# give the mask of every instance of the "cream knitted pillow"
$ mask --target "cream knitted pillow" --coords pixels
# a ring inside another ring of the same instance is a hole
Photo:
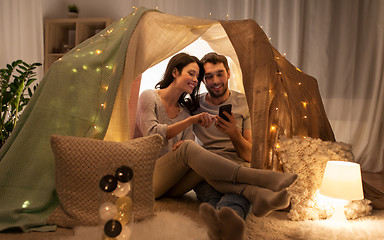
[[[163,141],[161,135],[156,135],[134,139],[124,143],[106,141],[84,138],[52,135],[51,138],[51,145],[55,158],[56,180],[56,191],[60,204],[51,215],[48,220],[48,224],[56,224],[62,227],[73,227],[79,225],[98,225],[98,212],[101,191],[99,188],[99,182],[102,176],[109,173],[114,173],[115,170],[122,165],[126,165],[132,168],[133,172],[133,186],[132,190],[133,200],[133,208],[132,212],[133,220],[137,221],[153,215],[154,196],[153,193],[153,173],[155,162],[159,155],[161,147]]]
[[[333,214],[333,210],[330,206],[319,201],[317,193],[320,187],[327,161],[348,161],[353,162],[354,158],[351,146],[345,143],[337,142],[323,141],[320,139],[298,137],[288,138],[282,136],[279,140],[279,147],[276,149],[278,158],[282,162],[284,172],[295,173],[299,176],[296,182],[289,187],[288,191],[291,195],[291,208],[287,216],[292,220],[308,220],[325,219],[329,217]],[[350,201],[345,208],[346,218],[353,219],[370,214],[372,208],[369,204],[370,200],[360,200],[358,201]]]

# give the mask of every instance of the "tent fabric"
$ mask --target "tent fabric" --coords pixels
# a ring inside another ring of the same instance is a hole
[[[334,140],[333,133],[324,111],[316,80],[298,70],[280,55],[271,45],[261,28],[252,20],[236,21],[221,21],[173,16],[142,8],[138,8],[130,15],[115,22],[106,29],[76,47],[51,66],[24,112],[12,135],[0,151],[0,230],[12,227],[20,227],[23,231],[36,230],[53,230],[55,226],[46,226],[46,219],[59,203],[55,193],[54,158],[48,139],[52,134],[118,141],[125,141],[130,139],[135,118],[136,104],[140,83],[140,75],[144,70],[173,55],[200,37],[207,40],[214,50],[230,57],[234,65],[234,73],[239,76],[231,86],[235,89],[245,92],[251,113],[253,141],[252,158],[252,166],[260,168],[279,169],[280,165],[273,152],[278,135],[319,137],[324,140]]]
[[[336,141],[333,132],[326,115],[316,80],[295,67],[273,48],[264,32],[254,20],[242,20],[238,21],[220,21],[234,47],[243,73],[243,83],[252,118],[252,167],[281,170],[281,166],[278,160],[274,155],[274,151],[279,135],[284,135],[288,137],[297,136],[308,136],[314,138],[319,138],[326,141]]]
[[[52,65],[50,69],[44,77],[37,91],[23,113],[14,131],[0,151],[0,230],[12,227],[20,227],[23,231],[36,230],[51,230],[55,227],[45,227],[47,218],[57,205],[58,201],[55,193],[54,166],[54,158],[48,138],[53,134],[102,139],[105,134],[113,108],[115,98],[124,66],[126,50],[132,33],[141,17],[148,10],[140,9],[121,20],[115,22],[97,35],[80,44]]]

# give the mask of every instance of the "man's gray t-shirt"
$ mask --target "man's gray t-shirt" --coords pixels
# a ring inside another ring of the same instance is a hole
[[[198,143],[206,149],[224,157],[233,160],[240,161],[240,162],[245,160],[239,158],[232,143],[227,134],[223,133],[213,124],[208,128],[203,127],[197,124],[194,124],[193,129],[195,135],[196,135]],[[198,114],[203,112],[207,112],[214,115],[218,115],[219,109],[220,106],[228,104],[232,104],[232,111],[236,119],[237,123],[237,127],[242,134],[243,130],[251,129],[251,123],[249,111],[245,95],[241,93],[235,91],[231,91],[229,98],[225,102],[220,105],[212,105],[208,104],[205,99],[207,92],[199,95],[200,108],[193,113]]]

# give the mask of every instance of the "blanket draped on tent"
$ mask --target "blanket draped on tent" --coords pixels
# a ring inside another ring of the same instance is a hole
[[[240,90],[244,88],[251,114],[253,147],[252,152],[252,167],[281,170],[279,163],[274,156],[274,149],[279,135],[294,136],[307,136],[334,141],[333,132],[326,116],[316,81],[293,66],[272,47],[261,28],[253,20],[235,21],[220,21],[172,16],[142,8],[136,10],[130,15],[113,23],[101,32],[77,46],[51,66],[24,112],[12,135],[0,151],[0,230],[18,226],[25,231],[34,230],[47,231],[56,227],[46,225],[46,220],[58,204],[55,188],[54,157],[48,140],[52,134],[120,141],[129,140],[134,121],[141,74],[148,68],[176,53],[200,37],[208,42],[216,52],[230,56],[240,69],[233,70],[243,76],[242,84],[237,86]]]

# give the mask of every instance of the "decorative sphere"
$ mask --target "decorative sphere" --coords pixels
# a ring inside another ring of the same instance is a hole
[[[104,231],[105,235],[112,238],[116,237],[120,234],[122,230],[122,226],[120,222],[116,220],[109,220],[109,221],[105,223],[104,227]]]
[[[126,196],[129,192],[131,188],[131,186],[130,182],[125,183],[118,181],[117,187],[116,188],[113,192],[113,194],[117,196],[118,197],[122,197]]]
[[[119,181],[125,183],[131,181],[133,177],[133,172],[131,168],[127,166],[123,165],[116,170],[115,175],[118,180]]]
[[[99,208],[99,215],[102,220],[105,221],[112,219],[115,217],[118,211],[116,205],[110,202],[104,202]]]
[[[116,200],[116,204],[117,211],[121,211],[127,213],[128,213],[132,210],[133,204],[133,202],[131,198],[127,196],[123,197],[121,197]]]
[[[117,213],[117,217],[116,215],[115,220],[118,220],[123,226],[127,224],[130,220],[131,219],[131,215],[130,212],[126,212],[120,211]]]
[[[102,177],[99,183],[99,185],[102,190],[106,192],[111,192],[115,190],[117,186],[118,182],[115,176],[111,175],[106,175]]]
[[[121,233],[117,238],[117,240],[129,240],[131,235],[131,231],[129,227],[128,226],[124,226]]]

